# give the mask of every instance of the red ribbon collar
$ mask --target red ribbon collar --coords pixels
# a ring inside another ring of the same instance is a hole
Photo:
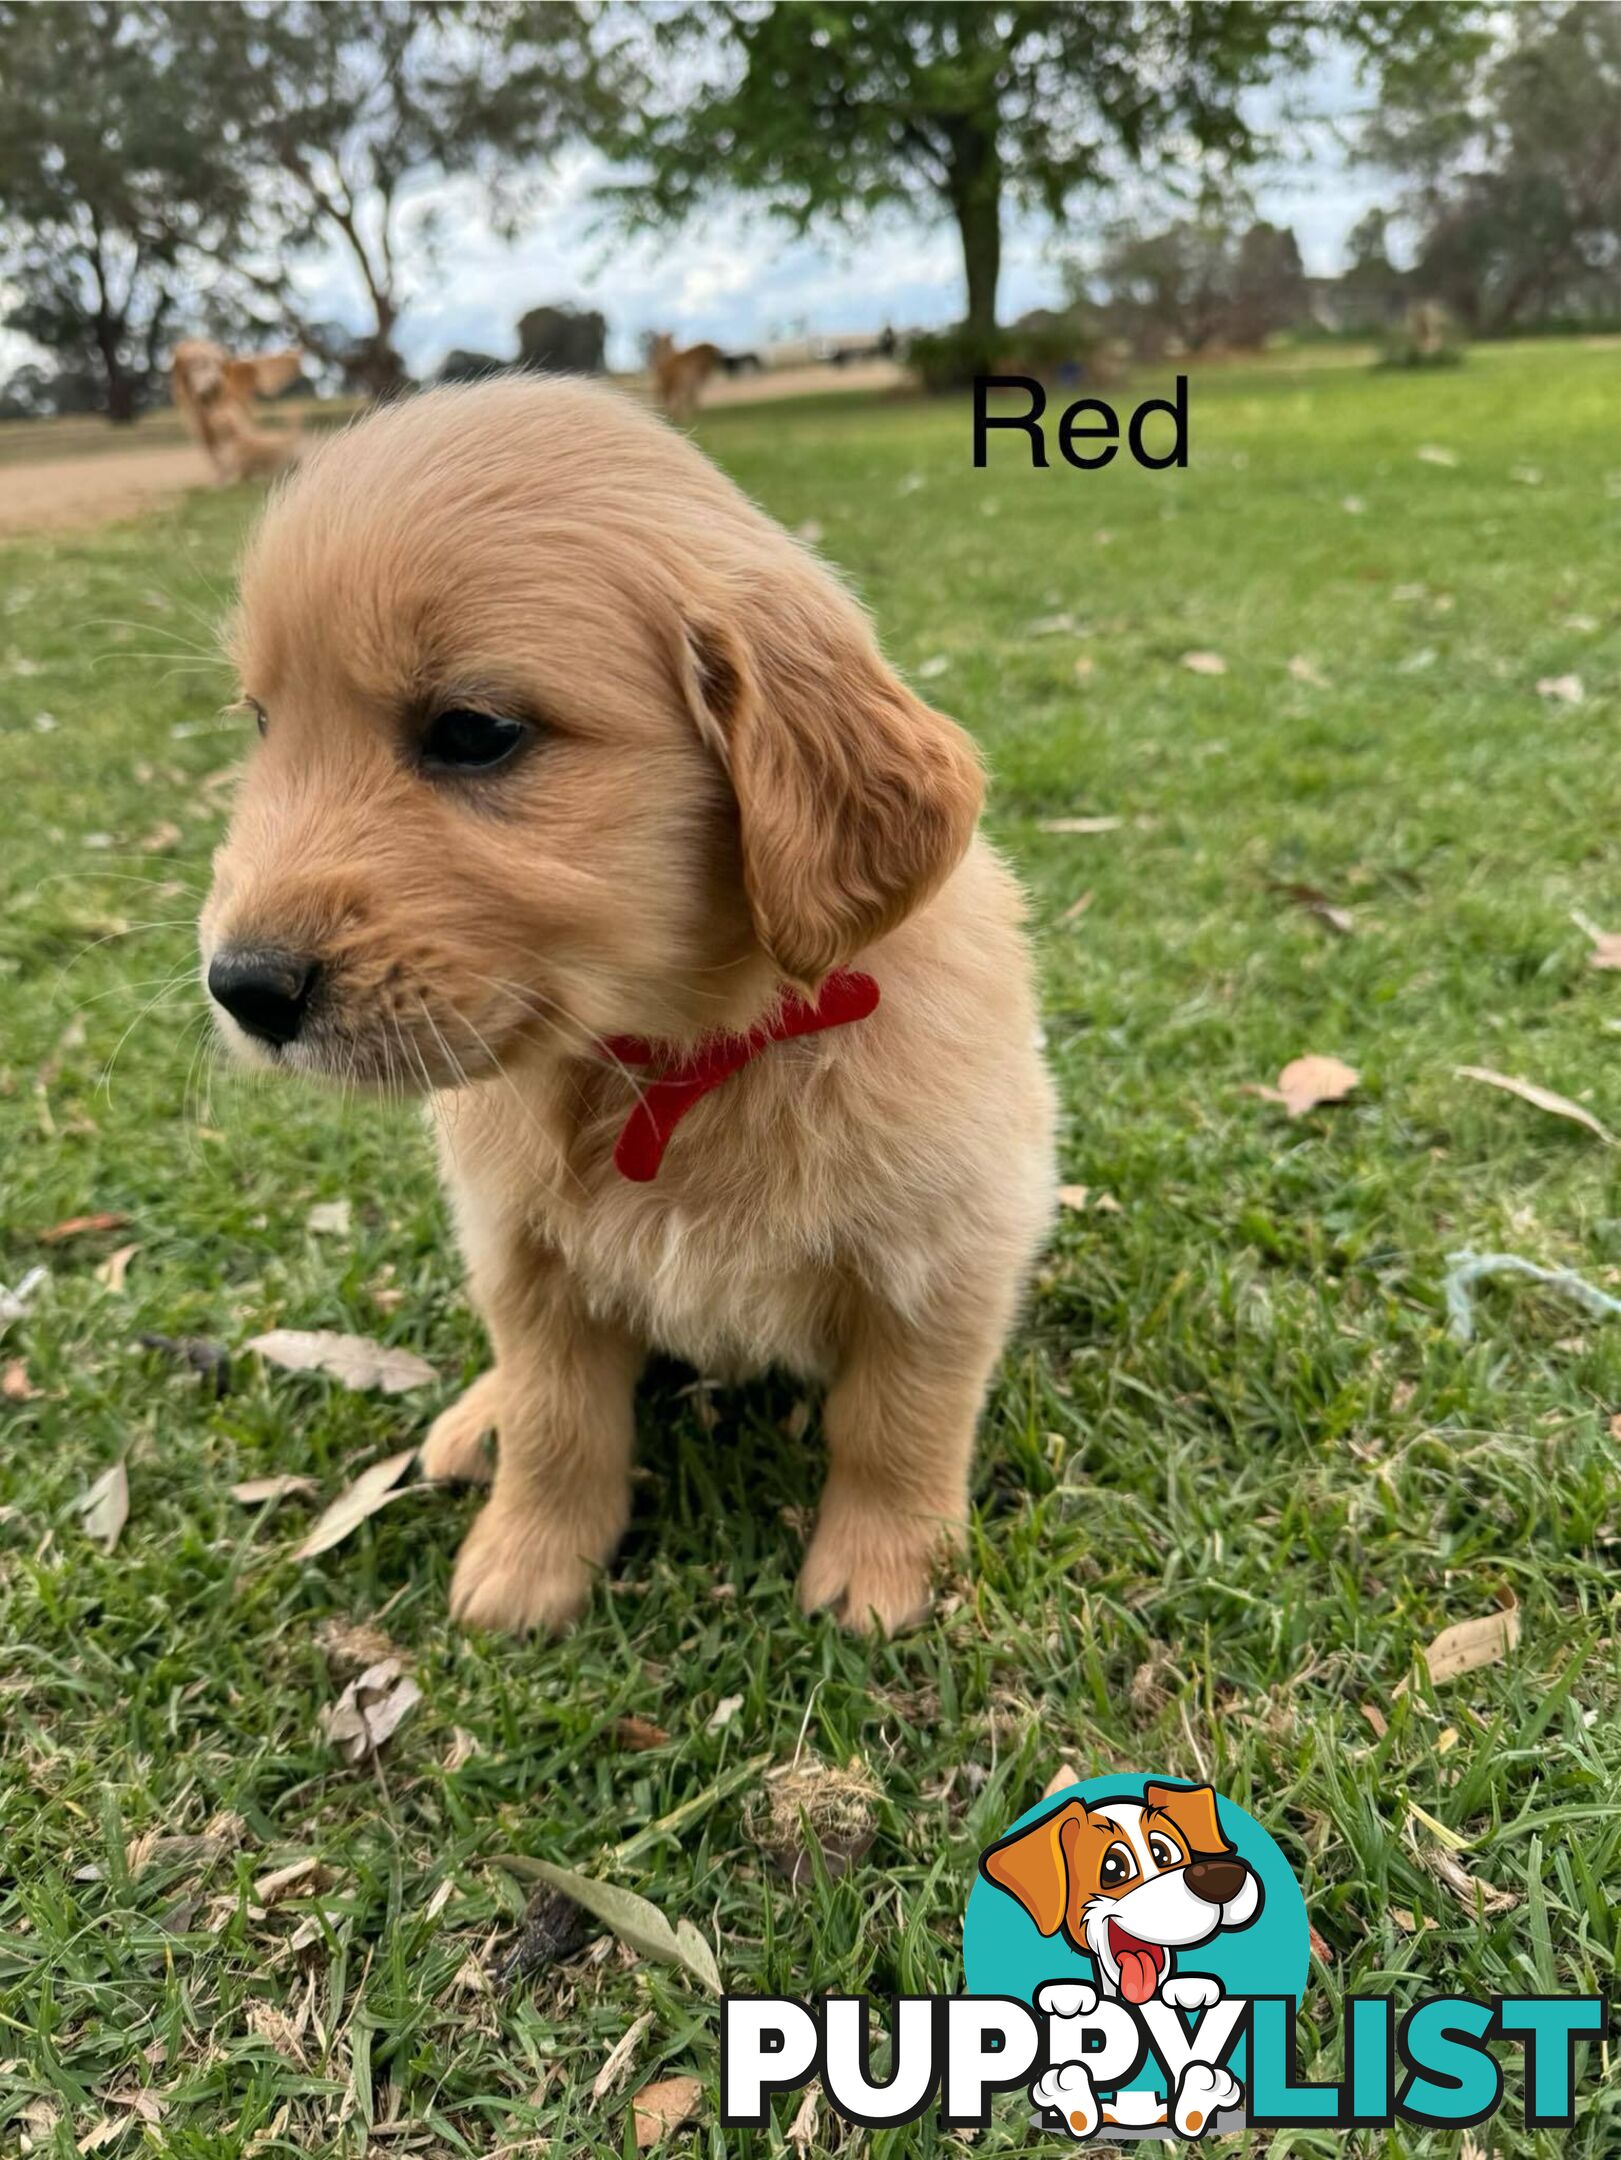
[[[602,1047],[621,1064],[660,1067],[645,1086],[614,1147],[614,1163],[624,1177],[639,1183],[655,1179],[670,1139],[683,1116],[703,1095],[716,1088],[774,1043],[806,1036],[868,1017],[879,1005],[879,985],[867,974],[841,970],[827,976],[814,1003],[788,992],[770,1019],[743,1035],[717,1035],[701,1041],[691,1053],[671,1060],[667,1049],[636,1037],[610,1037]]]

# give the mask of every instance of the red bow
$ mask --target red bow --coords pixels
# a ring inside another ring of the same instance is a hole
[[[879,1005],[879,985],[867,974],[841,970],[827,976],[814,1003],[788,992],[770,1019],[743,1035],[717,1035],[703,1040],[693,1051],[666,1064],[667,1050],[640,1038],[610,1037],[602,1047],[621,1064],[662,1067],[644,1088],[613,1149],[615,1165],[626,1179],[644,1183],[656,1177],[670,1138],[683,1116],[703,1095],[724,1082],[770,1045],[867,1018]]]

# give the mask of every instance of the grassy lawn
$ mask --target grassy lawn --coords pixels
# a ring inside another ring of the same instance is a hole
[[[714,2127],[715,2010],[694,1983],[602,1940],[503,1978],[529,1885],[492,1856],[535,1855],[624,1883],[711,1938],[728,1986],[782,1992],[951,1990],[974,1856],[1068,1764],[1208,1777],[1267,1823],[1299,1870],[1320,1941],[1300,2044],[1307,2075],[1335,2068],[1342,1991],[1595,1991],[1613,1983],[1621,1828],[1616,1469],[1621,1329],[1526,1281],[1481,1287],[1472,1344],[1449,1336],[1441,1289],[1451,1251],[1504,1250],[1621,1286],[1615,1152],[1584,1128],[1455,1074],[1466,1063],[1543,1083],[1621,1133],[1621,997],[1571,914],[1621,930],[1614,739],[1621,716],[1621,354],[1548,346],[1487,352],[1445,375],[1275,368],[1196,375],[1188,473],[1024,471],[1009,437],[972,473],[966,407],[831,402],[715,414],[704,444],[790,527],[808,527],[871,603],[895,660],[980,736],[995,774],[991,822],[1027,878],[1067,1119],[1062,1169],[1093,1203],[1065,1215],[985,1422],[972,1562],[929,1629],[875,1650],[798,1617],[791,1590],[820,1468],[783,1385],[701,1396],[673,1369],[646,1390],[636,1524],[586,1623],[562,1646],[464,1640],[445,1623],[447,1573],[473,1501],[410,1493],[319,1560],[291,1557],[312,1511],[375,1457],[406,1446],[483,1361],[419,1126],[410,1115],[216,1074],[203,1050],[189,928],[242,733],[202,652],[253,499],[200,494],[160,519],[0,551],[0,1281],[50,1273],[1,1346],[0,1687],[0,2137],[64,2155],[105,2121],[108,2151],[466,2153],[619,2150],[644,2081],[695,2070],[710,2086],[692,2142],[713,2154],[782,2147]],[[423,1352],[443,1385],[391,1400],[238,1357],[223,1398],[140,1336],[243,1340],[272,1326],[348,1328]],[[376,1767],[349,1768],[319,1725],[348,1674],[333,1622],[382,1628],[423,1691]],[[870,1779],[871,1846],[836,1880],[768,1820],[766,1772],[797,1758]],[[1614,2155],[1621,2095],[1591,2063],[1574,2132],[1522,2131],[1517,2054],[1504,2113],[1472,2135],[1484,2152]],[[1513,1599],[1521,1638],[1506,1660],[1432,1687],[1420,1655],[1437,1631]],[[1305,1051],[1345,1057],[1363,1077],[1349,1101],[1293,1120],[1256,1090]],[[1273,2134],[1268,2153],[1457,2153],[1455,2136]],[[130,1518],[110,1556],[87,1537],[77,1500],[123,1459]],[[279,1471],[313,1479],[319,1495],[244,1507],[228,1488]],[[1441,1876],[1430,1818],[1454,1832],[1488,1910]],[[856,2141],[907,2154],[960,2146],[928,2123]],[[976,2151],[1025,2150],[1023,2108],[1007,2101]],[[592,2098],[604,2059],[645,2014],[620,2082]],[[1350,911],[1346,936],[1280,888],[1294,884]],[[254,1884],[305,1858],[321,1864],[273,1903]],[[63,1219],[106,1212],[128,1223],[42,1243]],[[197,1835],[222,1812],[238,1818],[210,1848],[137,1842]],[[1120,820],[1094,835],[1044,831],[1061,816]],[[348,1229],[312,1230],[311,1208],[343,1199]],[[1580,703],[1537,692],[1574,675]]]

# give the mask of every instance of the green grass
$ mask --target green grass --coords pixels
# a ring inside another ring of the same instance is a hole
[[[586,1623],[559,1647],[463,1640],[445,1622],[447,1572],[472,1502],[408,1496],[318,1562],[290,1558],[309,1504],[241,1508],[232,1481],[287,1470],[334,1491],[373,1456],[409,1443],[483,1359],[419,1126],[406,1114],[194,1071],[189,927],[239,734],[211,718],[226,686],[183,649],[221,600],[251,497],[198,495],[162,518],[0,552],[0,1281],[48,1263],[49,1288],[0,1346],[40,1394],[0,1404],[1,2118],[59,2154],[110,2114],[126,2151],[487,2153],[618,2149],[637,2086],[691,2068],[711,2082],[695,2144],[712,2154],[778,2147],[714,2127],[715,2008],[675,1970],[593,1952],[509,1987],[492,1980],[526,1891],[488,1856],[518,1852],[613,1876],[709,1934],[734,1989],[910,1991],[958,1985],[959,1918],[976,1856],[1061,1764],[1207,1775],[1269,1825],[1301,1873],[1321,1944],[1301,2039],[1311,2071],[1334,2067],[1341,1991],[1594,1990],[1613,1981],[1621,1836],[1616,1461],[1621,1332],[1524,1283],[1480,1291],[1476,1342],[1449,1339],[1440,1288],[1450,1250],[1502,1248],[1621,1283],[1615,1154],[1580,1128],[1453,1075],[1473,1062],[1558,1088],[1621,1132],[1617,980],[1591,968],[1572,910],[1621,929],[1614,745],[1621,706],[1619,354],[1550,346],[1486,351],[1445,375],[1274,368],[1196,375],[1190,472],[1028,473],[1005,441],[972,473],[965,407],[831,402],[715,414],[705,445],[790,527],[810,522],[874,609],[891,655],[982,739],[995,778],[991,824],[1026,876],[1066,1119],[1063,1172],[1119,1206],[1064,1217],[985,1419],[971,1570],[923,1633],[873,1649],[799,1618],[791,1596],[818,1450],[784,1440],[785,1386],[715,1395],[711,1430],[677,1371],[647,1391],[634,1530]],[[239,1360],[224,1400],[136,1343],[145,1330],[239,1343],[277,1323],[379,1333],[429,1355],[444,1388],[391,1403]],[[874,1842],[846,1875],[789,1885],[759,1846],[758,1767],[796,1752],[867,1769],[878,1790]],[[381,1622],[424,1690],[376,1773],[343,1766],[317,1724],[338,1687],[317,1633],[333,1617]],[[1517,2064],[1504,2114],[1474,2136],[1496,2154],[1614,2154],[1621,2100],[1590,2061],[1576,2131],[1521,2131]],[[1433,1689],[1414,1661],[1435,1632],[1509,1593],[1523,1621],[1509,1660]],[[1351,1101],[1294,1122],[1254,1091],[1303,1051],[1341,1054],[1364,1076]],[[1467,1839],[1463,1865],[1519,1902],[1481,1918],[1435,1877],[1411,1803]],[[238,1853],[127,1869],[130,1840],[196,1831],[220,1809],[246,1819]],[[132,1511],[111,1558],[87,1541],[74,1502],[124,1458]],[[330,1888],[260,1912],[250,1884],[305,1854],[332,1870]],[[652,2013],[615,2097],[591,2101],[597,2068],[639,2014]],[[1274,887],[1314,884],[1354,914],[1341,938]],[[867,2139],[875,2153],[955,2150],[930,2123]],[[43,1228],[102,1209],[130,1227],[42,1246]],[[1024,2149],[1022,2109],[1005,2104],[977,2151]],[[1399,2132],[1357,2152],[1452,2153],[1454,2138]],[[304,2019],[300,2059],[277,2051],[264,2005]],[[309,1232],[313,1203],[352,1201],[347,1238]],[[1344,2138],[1276,2133],[1271,2155],[1343,2151]],[[1122,817],[1091,838],[1044,833],[1044,817]],[[615,1734],[633,1712],[671,1736],[635,1754]],[[109,1248],[134,1242],[122,1295],[96,1278]],[[1582,678],[1579,706],[1539,697],[1540,677]],[[1194,648],[1226,658],[1218,678],[1179,665]],[[141,2089],[164,2110],[148,2128],[123,2103]]]

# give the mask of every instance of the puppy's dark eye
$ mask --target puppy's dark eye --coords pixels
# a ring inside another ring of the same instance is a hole
[[[1104,1855],[1100,1868],[1100,1882],[1104,1888],[1116,1887],[1129,1879],[1137,1873],[1135,1861],[1125,1847],[1117,1843],[1110,1846]]]
[[[259,734],[262,738],[267,733],[268,723],[268,713],[258,700],[245,695],[241,702],[253,716]]]
[[[422,741],[421,753],[425,763],[434,768],[463,771],[486,770],[504,763],[529,735],[529,728],[520,720],[467,708],[451,708],[436,715],[429,724]]]
[[[1167,1837],[1157,1833],[1149,1837],[1149,1850],[1156,1865],[1163,1869],[1172,1869],[1181,1864],[1182,1855],[1178,1849]]]

